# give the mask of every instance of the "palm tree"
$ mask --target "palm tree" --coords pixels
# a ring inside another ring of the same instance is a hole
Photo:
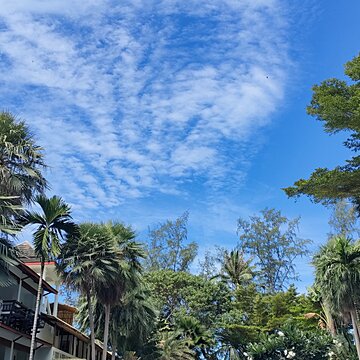
[[[10,202],[15,197],[0,196],[0,286],[7,286],[12,284],[13,282],[8,275],[9,266],[18,264],[17,257],[17,253],[10,239],[10,236],[14,236],[20,231],[21,227],[18,223],[14,218],[14,215],[19,213],[17,212],[22,209],[19,205],[15,205]]]
[[[253,268],[251,265],[251,260],[245,260],[242,253],[238,250],[234,250],[229,253],[225,250],[222,267],[220,275],[214,276],[227,283],[232,287],[237,288],[249,284],[254,275]]]
[[[127,291],[121,303],[113,307],[112,312],[110,328],[110,334],[112,349],[114,353],[120,350],[121,354],[124,355],[128,351],[138,351],[143,349],[145,344],[149,338],[151,333],[154,329],[157,322],[157,318],[158,314],[153,301],[151,297],[150,290],[146,288],[144,284],[141,284],[140,286],[132,290]]]
[[[159,354],[158,360],[195,360],[195,353],[191,350],[190,345],[190,339],[182,338],[180,333],[171,331],[161,332],[161,337],[158,344]]]
[[[20,212],[22,211],[22,207],[19,205],[13,204],[13,200],[17,200],[18,197],[14,196],[0,196],[0,233],[2,237],[13,236],[17,234],[21,229],[21,225],[18,220]]]
[[[119,259],[121,255],[120,250],[115,247],[113,238],[108,228],[100,224],[88,223],[84,223],[79,225],[79,234],[67,236],[57,263],[59,273],[66,285],[70,288],[80,292],[86,299],[88,309],[90,330],[92,360],[95,360],[95,335],[94,312],[93,299],[96,295],[95,289],[105,288],[109,283],[113,284],[119,270]]]
[[[308,296],[313,303],[319,304],[321,308],[321,312],[317,313],[311,312],[304,315],[307,318],[311,319],[313,318],[318,319],[318,324],[321,329],[326,328],[331,334],[334,338],[337,334],[337,320],[336,322],[338,316],[332,312],[332,308],[331,305],[327,304],[323,298],[321,292],[316,284],[309,288],[308,289]]]
[[[43,149],[36,144],[26,125],[23,121],[18,121],[10,112],[0,112],[0,194],[3,196],[14,196],[11,202],[18,205],[27,204],[33,201],[36,195],[42,194],[47,185],[46,179],[42,176],[41,171],[45,166],[43,158]]]
[[[107,354],[107,348],[109,333],[110,316],[112,307],[118,304],[120,304],[127,290],[139,287],[140,283],[140,275],[141,269],[140,258],[144,258],[144,252],[141,246],[134,241],[135,235],[134,231],[129,227],[127,227],[120,223],[114,223],[110,222],[104,225],[104,230],[108,230],[114,243],[113,245],[116,250],[118,257],[118,265],[116,275],[106,283],[102,282],[96,284],[96,296],[103,305],[105,318],[104,323],[103,355],[101,359],[106,360]]]
[[[32,330],[30,352],[29,360],[33,359],[37,328],[37,324],[39,312],[45,261],[49,261],[55,257],[60,253],[60,240],[66,234],[76,233],[77,227],[72,221],[70,207],[59,197],[55,196],[48,198],[43,195],[38,195],[35,199],[36,204],[39,205],[41,212],[31,211],[26,211],[22,217],[24,225],[28,225],[37,226],[33,234],[34,238],[34,248],[36,255],[40,258],[41,264],[41,268],[37,294],[36,305]]]
[[[316,271],[316,284],[319,288],[323,297],[324,301],[332,307],[334,311],[350,314],[353,328],[355,343],[359,360],[360,358],[360,347],[359,328],[357,319],[356,306],[359,298],[360,284],[360,248],[359,244],[354,244],[350,239],[341,236],[330,239],[328,243],[320,249],[319,253],[315,256],[313,261]]]
[[[139,287],[131,290],[127,289],[126,293],[123,297],[121,303],[112,306],[109,331],[110,342],[114,360],[116,352],[120,354],[124,357],[128,351],[135,351],[142,350],[144,346],[155,326],[157,317],[157,313],[154,307],[150,292],[142,283]],[[104,330],[104,308],[101,302],[94,298],[93,303],[95,331],[98,337],[103,336]],[[86,332],[89,328],[89,314],[86,300],[84,297],[80,297],[78,305],[78,311],[76,317],[76,321],[80,326],[80,330]]]
[[[207,351],[212,347],[210,346],[215,345],[214,334],[205,327],[199,320],[192,316],[186,315],[187,316],[182,316],[178,319],[176,324],[176,328],[182,335],[182,337],[190,339],[192,345],[191,349],[195,351],[196,355],[196,358],[207,358]]]

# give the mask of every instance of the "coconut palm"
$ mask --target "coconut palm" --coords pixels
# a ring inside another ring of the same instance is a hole
[[[144,252],[140,244],[134,241],[135,235],[134,231],[129,227],[127,227],[120,223],[114,223],[110,222],[106,224],[103,224],[104,230],[109,232],[114,243],[114,247],[118,255],[118,263],[116,275],[109,281],[105,283],[103,282],[96,283],[95,290],[97,299],[104,305],[104,322],[103,355],[102,359],[106,360],[107,354],[107,347],[109,335],[109,329],[111,309],[116,305],[120,304],[125,294],[128,289],[135,289],[140,286],[140,275],[141,269],[140,258],[144,258]]]
[[[94,314],[93,299],[96,295],[95,289],[105,288],[109,284],[113,284],[119,270],[119,260],[121,257],[121,252],[116,246],[112,235],[108,228],[101,224],[89,223],[84,223],[79,225],[79,233],[77,234],[68,236],[62,248],[61,254],[58,258],[58,270],[60,275],[68,287],[80,292],[86,299],[89,316],[91,347],[91,352],[92,360],[95,360],[95,333]]]
[[[45,261],[49,261],[55,257],[60,253],[60,240],[67,234],[76,233],[77,227],[72,221],[70,207],[59,197],[55,196],[48,198],[43,195],[38,195],[35,199],[36,204],[40,207],[41,212],[33,211],[26,211],[21,219],[24,225],[31,225],[37,227],[33,233],[34,241],[34,248],[36,255],[40,258],[41,268],[37,294],[36,304],[31,338],[30,355],[29,360],[32,360],[34,351],[37,329],[37,325],[40,303]]]
[[[330,239],[328,243],[320,249],[319,253],[315,256],[313,261],[316,271],[316,284],[320,290],[324,301],[332,307],[334,311],[350,314],[353,328],[355,343],[357,350],[359,360],[360,358],[360,349],[359,328],[357,319],[356,306],[360,293],[360,246],[353,243],[350,239],[341,236]]]
[[[18,121],[10,112],[0,112],[0,194],[3,196],[14,196],[11,202],[15,204],[26,204],[34,200],[35,196],[42,193],[47,186],[46,181],[41,173],[45,166],[43,158],[43,149],[36,144],[29,130],[23,121]]]
[[[222,267],[220,275],[215,276],[232,286],[230,287],[236,288],[249,284],[254,275],[253,267],[251,265],[251,260],[245,260],[242,253],[238,250],[234,250],[229,253],[225,250]]]

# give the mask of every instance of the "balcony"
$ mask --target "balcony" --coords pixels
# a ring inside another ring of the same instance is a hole
[[[0,303],[0,323],[10,327],[22,333],[30,335],[32,329],[35,311],[29,309],[19,302],[15,300],[5,300]],[[39,315],[37,327],[39,329],[44,328],[45,324],[43,317]]]
[[[86,359],[73,356],[65,352],[58,349],[54,349],[53,351],[53,355],[52,360],[86,360]]]

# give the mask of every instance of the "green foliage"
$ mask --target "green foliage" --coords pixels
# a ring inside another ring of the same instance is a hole
[[[0,286],[4,287],[13,284],[14,282],[10,276],[9,278],[9,267],[18,263],[17,257],[17,253],[10,239],[10,236],[14,236],[16,234],[20,231],[21,227],[14,215],[18,215],[18,212],[22,209],[19,205],[15,205],[10,202],[14,198],[12,197],[0,196]]]
[[[322,246],[318,254],[316,254],[313,261],[316,269],[316,284],[320,290],[322,297],[332,306],[335,311],[343,313],[349,311],[354,308],[354,304],[360,293],[360,246],[349,239],[342,236],[330,239],[326,245]]]
[[[209,348],[216,345],[216,341],[213,332],[205,327],[199,320],[192,316],[185,315],[178,318],[175,326],[177,331],[181,334],[181,337],[185,339],[189,339],[189,346],[195,353],[199,358],[203,354],[207,352]]]
[[[355,207],[348,203],[345,199],[340,199],[334,206],[333,211],[328,222],[332,230],[333,231],[329,234],[329,238],[336,236],[340,236],[353,238],[359,234],[359,230],[357,222],[358,220],[356,211]]]
[[[257,292],[254,287],[250,286],[248,288],[238,289],[236,292],[236,298],[232,303],[230,311],[223,315],[221,327],[226,328],[233,328],[234,325],[241,325],[255,327],[263,331],[270,331],[275,330],[282,326],[286,321],[291,320],[299,329],[315,329],[319,326],[316,319],[306,318],[304,314],[320,312],[320,307],[312,302],[310,298],[304,295],[297,294],[294,287],[290,287],[287,291],[274,294],[265,294]]]
[[[136,288],[127,290],[120,302],[112,307],[110,322],[110,340],[112,347],[117,349],[117,353],[123,355],[130,351],[134,351],[141,356],[146,345],[155,329],[157,322],[157,314],[150,291],[142,284]],[[81,330],[89,334],[89,316],[87,300],[84,296],[80,296],[77,306],[78,310],[76,317],[76,322]],[[95,296],[93,299],[93,306],[95,329],[96,335],[99,339],[103,337],[104,329],[104,310],[103,305]]]
[[[16,120],[11,114],[0,112],[0,285],[4,286],[1,275],[5,273],[8,265],[17,265],[16,253],[8,237],[17,233],[24,224],[37,225],[34,234],[35,249],[42,262],[56,257],[58,270],[68,289],[80,293],[78,325],[91,335],[91,347],[95,347],[94,337],[103,338],[106,346],[123,359],[163,360],[178,359],[234,360],[277,359],[316,359],[351,360],[356,358],[348,312],[353,314],[359,301],[360,257],[359,245],[344,238],[357,233],[355,210],[344,202],[337,202],[334,213],[330,221],[334,234],[344,236],[333,240],[315,257],[317,298],[298,294],[294,286],[287,286],[297,276],[294,263],[296,258],[307,254],[307,240],[297,238],[299,219],[288,219],[275,209],[264,209],[260,215],[238,220],[239,245],[232,252],[218,247],[215,253],[207,252],[199,275],[190,274],[189,268],[197,254],[198,244],[187,241],[188,211],[175,220],[168,220],[149,230],[149,241],[146,261],[141,261],[145,254],[141,245],[136,241],[133,229],[117,222],[81,224],[78,228],[72,221],[69,207],[58,197],[47,198],[41,194],[47,185],[40,171],[44,168],[42,149],[36,145],[25,124]],[[354,84],[332,79],[314,87],[314,96],[308,112],[324,122],[326,130],[331,133],[344,130],[352,132],[344,145],[353,150],[360,150],[359,98],[360,61],[358,56],[345,67]],[[305,193],[317,201],[333,203],[339,198],[349,198],[360,206],[359,183],[360,157],[354,157],[343,167],[316,170],[309,180],[299,180],[294,187],[286,189],[290,197]],[[318,329],[328,324],[336,310],[338,316],[332,320],[339,335],[332,341],[328,331]],[[40,211],[23,211],[23,205],[36,200]],[[148,272],[143,274],[144,262]]]
[[[125,227],[122,223],[110,223],[100,225],[99,231],[107,235],[112,243],[112,249],[117,259],[111,264],[115,272],[113,276],[106,277],[106,281],[94,281],[95,293],[95,297],[104,305],[104,335],[103,342],[104,346],[103,353],[103,360],[106,360],[106,353],[109,340],[109,329],[111,320],[110,317],[115,314],[112,311],[114,307],[121,304],[124,298],[125,294],[131,290],[135,290],[141,286],[141,272],[142,268],[140,262],[140,258],[144,256],[143,250],[140,244],[134,241],[135,233],[130,227]],[[113,341],[112,348],[116,349],[116,337],[117,331],[112,335]]]
[[[66,235],[77,234],[78,228],[76,224],[72,220],[70,207],[59,197],[55,196],[48,198],[43,195],[38,195],[35,199],[36,204],[40,207],[41,212],[33,211],[26,211],[22,216],[22,224],[26,226],[30,225],[37,227],[33,234],[34,238],[34,248],[37,255],[43,262],[52,259],[60,254],[60,240]]]
[[[222,266],[220,274],[214,277],[215,279],[216,277],[227,283],[231,288],[235,288],[241,287],[245,285],[249,285],[254,276],[254,268],[251,264],[251,260],[245,260],[242,253],[238,250],[234,250],[230,252],[224,251],[222,262]]]
[[[297,278],[294,261],[298,257],[308,254],[307,247],[309,240],[301,239],[297,237],[299,218],[289,220],[278,211],[274,209],[265,209],[261,211],[261,216],[255,215],[250,217],[250,220],[240,219],[238,221],[239,247],[244,253],[254,258],[255,264],[259,268],[258,276],[261,286],[268,292],[281,291],[288,282]]]
[[[321,248],[319,252],[314,258],[314,263],[316,270],[316,276],[315,283],[318,288],[325,303],[329,305],[331,312],[343,315],[345,323],[349,323],[348,315],[350,315],[357,352],[360,359],[360,349],[359,328],[357,310],[357,306],[360,293],[360,248],[359,243],[353,243],[350,239],[340,236],[329,240],[327,244]]]
[[[161,270],[145,274],[145,278],[157,302],[161,318],[171,324],[174,324],[176,319],[184,315],[190,315],[196,318],[206,327],[211,328],[219,316],[227,311],[230,303],[230,293],[226,286],[220,282],[216,282],[204,279],[203,277],[184,272],[176,272],[169,270]]]
[[[4,276],[7,276],[8,266],[16,262],[16,255],[14,250],[9,241],[9,235],[14,236],[21,230],[22,226],[19,221],[24,205],[33,201],[36,195],[41,194],[47,185],[45,180],[41,173],[45,166],[43,159],[43,153],[42,148],[37,145],[25,123],[16,119],[11,113],[2,111],[0,114],[0,269],[3,275],[0,280],[2,284],[8,283]]]
[[[168,331],[160,333],[160,337],[158,343],[158,356],[153,356],[159,360],[191,360],[195,359],[195,353],[190,349],[189,344],[189,339],[184,338],[177,332],[172,332]]]
[[[140,260],[144,255],[143,247],[135,239],[135,233],[132,228],[117,222],[109,222],[100,224],[88,223],[80,224],[78,233],[67,237],[57,262],[58,270],[68,287],[77,290],[87,299],[82,301],[87,306],[80,306],[80,311],[77,320],[83,330],[90,328],[90,333],[104,337],[104,342],[107,346],[110,339],[112,350],[124,354],[128,351],[138,350],[145,343],[156,320],[156,314],[151,302],[148,290],[144,286],[142,278],[142,268]]]
[[[240,286],[235,289],[233,293],[234,298],[233,299],[232,308],[236,309],[237,312],[241,313],[243,321],[248,321],[253,313],[255,304],[257,298],[263,296],[263,294],[259,294],[257,286],[255,283],[251,283],[245,286]]]
[[[62,247],[61,253],[57,259],[57,265],[59,273],[65,283],[72,289],[82,292],[92,289],[93,292],[100,283],[106,283],[111,279],[115,279],[118,266],[118,253],[113,240],[108,230],[102,224],[88,223],[83,223],[79,225],[79,234],[72,234],[66,238],[66,240]]]
[[[46,181],[41,172],[45,166],[43,158],[43,149],[36,144],[28,128],[24,122],[17,120],[10,112],[0,112],[0,195],[13,197],[11,203],[15,205],[20,205],[27,204],[33,200],[36,195],[41,194],[47,185]]]
[[[203,276],[204,278],[209,279],[213,278],[218,275],[217,274],[218,272],[216,268],[216,264],[217,260],[213,253],[209,250],[206,250],[204,254],[203,259],[198,261],[199,271],[199,275]]]
[[[327,333],[323,331],[306,331],[300,330],[295,326],[289,323],[280,330],[272,334],[263,334],[258,342],[249,344],[244,354],[245,358],[255,360],[283,360],[287,359],[310,360],[329,360],[329,354],[333,346],[331,336]]]
[[[201,358],[212,359],[215,353],[218,342],[216,333],[221,325],[222,317],[226,312],[230,310],[231,302],[231,293],[228,287],[224,283],[207,279],[202,276],[193,275],[186,272],[177,272],[169,270],[161,270],[145,274],[146,282],[148,283],[160,313],[160,320],[159,324],[160,332],[169,331],[176,333],[182,340],[187,339],[189,348],[194,352],[196,358]]]
[[[333,340],[333,346],[331,351],[330,352],[329,360],[344,360],[342,359],[351,360],[358,360],[358,356],[357,355],[355,346],[352,339],[349,338],[349,336],[343,336],[342,335],[335,337]]]
[[[359,55],[345,65],[345,72],[353,82],[347,83],[344,81],[336,79],[331,79],[324,81],[319,85],[313,86],[313,95],[311,103],[307,110],[308,114],[323,122],[325,131],[331,133],[336,133],[341,131],[345,131],[350,134],[344,145],[352,151],[358,151],[360,146],[360,56]],[[301,179],[295,182],[294,186],[283,189],[289,197],[296,197],[300,195],[307,195],[315,202],[320,202],[326,205],[334,203],[339,199],[349,198],[358,208],[360,204],[360,157],[356,156],[347,161],[347,165],[339,166],[332,170],[325,168],[316,169],[311,175],[308,180]]]
[[[174,221],[168,219],[165,223],[159,224],[156,228],[149,230],[149,240],[147,259],[147,268],[150,270],[155,270],[170,269],[176,271],[187,271],[197,254],[198,245],[194,242],[192,242],[185,244],[187,240],[187,225],[189,214],[190,213],[186,212]]]
[[[23,209],[21,205],[14,204],[18,197],[10,196],[0,196],[0,237],[8,237],[8,235],[14,236],[19,233],[23,226],[19,223],[19,216]]]
[[[248,325],[244,325],[234,322],[230,322],[228,323],[223,323],[217,334],[218,338],[225,348],[230,347],[237,350],[241,352],[244,351],[247,345],[252,342],[256,342],[265,330],[263,327]]]
[[[35,200],[41,211],[40,212],[32,211],[25,211],[21,218],[23,225],[28,225],[36,227],[33,233],[35,254],[39,257],[41,262],[40,277],[38,284],[35,311],[31,336],[29,360],[32,360],[34,355],[38,319],[42,290],[42,283],[44,275],[44,268],[45,261],[54,259],[60,252],[60,240],[66,235],[74,235],[78,233],[78,228],[76,224],[72,222],[70,207],[59,197],[55,196],[48,198],[43,195],[37,195]]]
[[[97,231],[102,233],[104,237],[108,237],[109,245],[114,254],[114,260],[113,267],[116,272],[113,276],[109,277],[106,282],[102,281],[95,283],[95,292],[96,296],[103,305],[107,304],[112,305],[120,302],[128,289],[136,289],[140,284],[140,274],[142,270],[140,259],[144,257],[144,252],[141,244],[135,241],[135,233],[131,227],[127,227],[121,223],[107,222],[109,223],[97,225]]]

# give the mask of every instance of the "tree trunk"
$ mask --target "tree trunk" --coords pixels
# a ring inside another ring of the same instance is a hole
[[[112,333],[110,336],[111,347],[112,351],[112,355],[111,360],[115,360],[116,356],[116,351],[117,351],[115,343],[115,338],[113,332]]]
[[[44,263],[42,260],[41,264],[41,268],[39,282],[38,286],[36,302],[35,311],[32,330],[31,337],[30,351],[29,360],[33,360],[35,346],[37,331],[38,313],[39,315],[40,302],[42,289],[42,285],[44,270]]]
[[[354,335],[355,342],[358,358],[360,360],[360,341],[358,329],[357,323],[357,319],[356,310],[354,309],[353,308],[350,312],[352,323]]]
[[[95,344],[95,335],[94,318],[92,306],[92,303],[90,291],[89,289],[86,290],[86,294],[88,305],[89,316],[90,330],[91,352],[91,360],[95,360],[96,353]]]
[[[337,336],[336,335],[336,329],[335,322],[334,318],[331,313],[330,308],[327,303],[323,302],[324,303],[321,303],[326,319],[327,324],[327,328],[330,332],[333,337]]]
[[[334,319],[332,315],[330,314],[327,315],[328,328],[332,336],[335,337],[336,335],[336,328]]]
[[[103,351],[102,360],[106,360],[107,358],[107,351],[108,337],[109,331],[110,315],[111,307],[108,303],[104,305],[105,315],[104,333],[103,346]]]

